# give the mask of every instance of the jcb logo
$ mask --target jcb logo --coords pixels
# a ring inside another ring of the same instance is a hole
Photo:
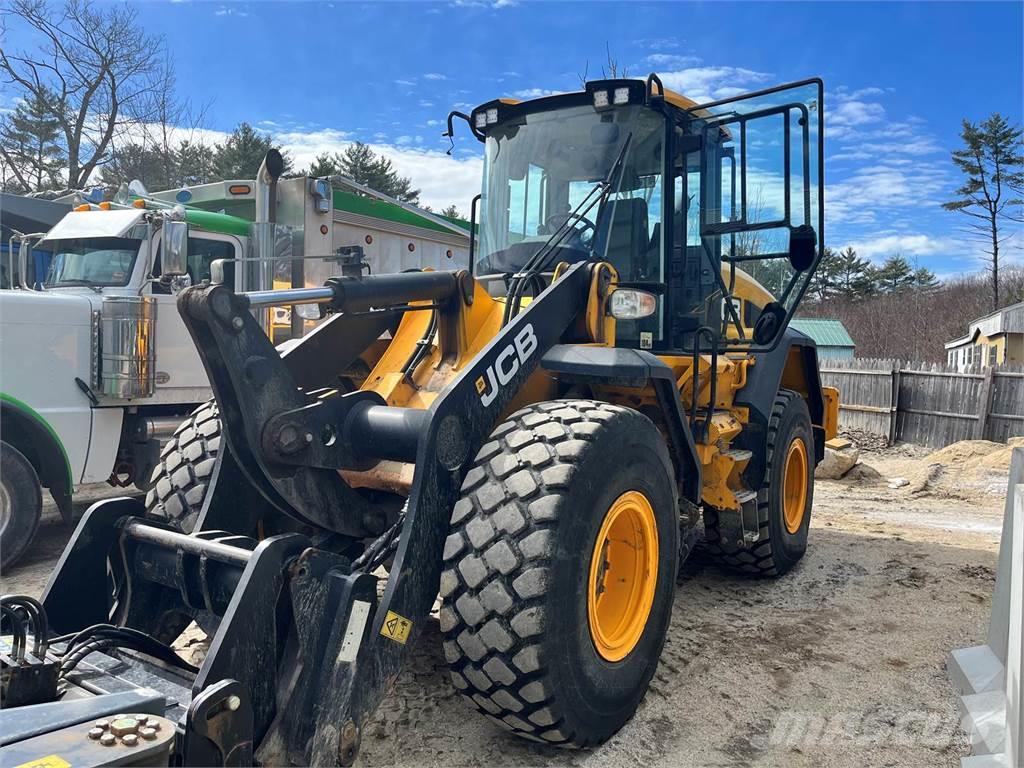
[[[487,367],[484,375],[478,378],[475,385],[482,403],[486,407],[490,405],[496,397],[500,388],[508,384],[521,366],[537,350],[538,342],[531,324],[527,324],[498,355],[493,365]]]

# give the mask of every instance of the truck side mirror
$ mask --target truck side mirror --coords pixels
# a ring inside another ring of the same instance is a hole
[[[164,220],[162,227],[161,264],[161,277],[166,278],[180,277],[187,274],[187,258],[188,226],[187,222],[180,221]]]

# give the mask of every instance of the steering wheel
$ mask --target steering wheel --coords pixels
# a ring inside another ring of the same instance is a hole
[[[584,225],[580,228],[576,228],[577,234],[581,236],[585,232],[589,230],[593,232],[596,231],[596,224],[581,214],[573,212],[567,213],[556,213],[548,216],[545,222],[545,226],[549,233],[552,233],[565,224],[574,219]]]

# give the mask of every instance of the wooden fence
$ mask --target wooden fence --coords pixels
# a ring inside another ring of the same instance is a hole
[[[1017,367],[980,368],[965,372],[937,365],[906,363],[888,360],[855,359],[848,361],[824,361],[821,373],[823,385],[839,388],[840,394],[840,428],[858,429],[884,436],[891,443],[901,440],[937,449],[964,439],[986,439],[1002,443],[1012,436],[1024,435],[1024,369]]]

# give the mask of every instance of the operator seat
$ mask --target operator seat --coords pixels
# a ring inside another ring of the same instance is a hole
[[[607,245],[604,258],[614,266],[623,280],[635,280],[645,263],[650,245],[650,237],[648,225],[648,209],[647,202],[640,198],[629,198],[613,201],[611,225],[607,237]]]

